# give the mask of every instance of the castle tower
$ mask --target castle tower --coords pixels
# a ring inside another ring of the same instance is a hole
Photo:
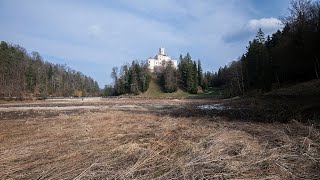
[[[159,55],[165,55],[165,48],[159,48]]]

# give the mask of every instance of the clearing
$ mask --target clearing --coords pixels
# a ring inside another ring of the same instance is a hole
[[[320,136],[319,129],[313,125],[308,126],[292,120],[285,124],[277,122],[268,123],[232,119],[215,112],[222,109],[231,110],[220,104],[230,101],[220,100],[190,99],[158,99],[136,98],[85,98],[84,100],[78,99],[59,99],[29,102],[17,102],[0,104],[0,178],[9,179],[155,179],[303,179],[320,179],[319,173],[320,169]]]

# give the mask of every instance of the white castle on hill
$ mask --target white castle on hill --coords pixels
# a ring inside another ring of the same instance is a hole
[[[150,71],[153,72],[154,72],[157,67],[161,67],[164,63],[164,65],[170,61],[172,62],[175,68],[177,68],[177,60],[172,60],[171,57],[165,54],[165,49],[163,48],[159,48],[159,51],[157,55],[153,58],[151,57],[147,59]]]

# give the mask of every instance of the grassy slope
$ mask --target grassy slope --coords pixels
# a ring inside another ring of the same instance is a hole
[[[222,90],[218,88],[209,88],[202,93],[196,94],[190,94],[187,92],[186,92],[179,88],[178,89],[176,92],[172,93],[164,93],[161,89],[161,87],[157,84],[155,79],[152,79],[149,86],[148,90],[144,93],[138,96],[143,97],[147,97],[166,98],[208,98],[216,98],[221,97]]]
[[[186,92],[180,89],[173,93],[166,93],[162,92],[160,86],[156,83],[154,79],[152,79],[149,86],[148,90],[144,93],[138,96],[145,97],[155,97],[172,98],[185,98],[189,96],[189,93]]]
[[[305,95],[314,96],[319,96],[320,94],[320,79],[314,79],[316,80],[306,81],[308,82],[299,83],[295,85],[284,88],[281,88],[270,92],[265,94],[266,95],[273,95],[296,96],[300,96],[302,95],[307,96]]]
[[[199,98],[222,98],[223,96],[223,89],[214,87],[210,87],[208,88],[202,93],[191,95],[192,97]]]
[[[320,80],[313,80],[301,83],[300,83],[271,91],[262,95],[248,95],[238,99],[233,99],[225,103],[226,106],[229,106],[234,108],[232,111],[228,110],[222,113],[230,118],[241,119],[250,119],[256,121],[272,122],[275,121],[283,122],[287,122],[293,119],[303,122],[310,122],[318,124],[320,123]]]
[[[156,83],[154,79],[152,79],[148,91],[138,96],[143,97],[148,97],[169,98],[189,98],[187,97],[194,98],[221,98],[222,96],[222,89],[216,88],[209,88],[202,93],[198,94],[190,94],[180,89],[179,88],[177,92],[171,93],[166,93],[162,92],[160,86]],[[272,95],[281,96],[319,96],[320,94],[320,80],[314,80],[302,83],[301,83],[291,86],[284,88],[278,89],[265,94],[263,95],[270,96],[274,96]]]

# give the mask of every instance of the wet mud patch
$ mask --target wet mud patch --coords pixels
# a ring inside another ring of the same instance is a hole
[[[286,123],[294,119],[303,122],[308,122],[310,121],[314,123],[319,124],[320,120],[320,106],[319,102],[315,102],[311,103],[308,101],[295,101],[291,99],[287,100],[270,98],[266,98],[262,99],[248,99],[226,100],[221,101],[223,102],[217,103],[208,104],[202,103],[192,103],[186,104],[180,108],[168,110],[165,112],[172,116],[177,117],[207,117],[211,118],[216,117],[225,117],[230,120],[241,120],[259,122],[270,122],[268,123],[277,122]]]
[[[18,111],[0,112],[0,120],[13,120],[18,119],[37,118],[49,118],[64,115],[78,115],[83,114],[87,112],[98,112],[98,110],[88,110],[78,109],[74,109],[72,110],[54,111],[42,111],[36,110]]]

